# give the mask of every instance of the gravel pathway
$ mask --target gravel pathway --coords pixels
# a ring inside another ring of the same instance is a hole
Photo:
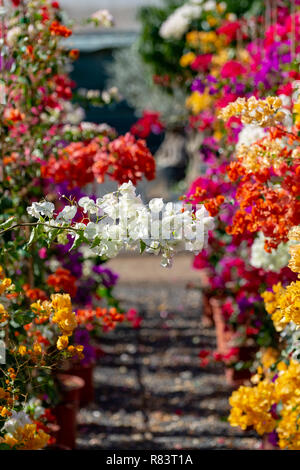
[[[205,328],[201,325],[201,293],[196,290],[186,290],[183,286],[172,284],[141,284],[137,286],[122,284],[117,287],[117,293],[126,307],[136,307],[143,317],[142,327],[137,331],[123,325],[113,332],[104,336],[101,345],[106,354],[95,369],[96,403],[80,411],[78,445],[82,449],[132,450],[145,449],[258,449],[260,442],[254,433],[245,433],[230,427],[226,421],[230,388],[225,382],[221,367],[200,368],[197,354],[201,348],[215,349],[215,337],[213,329]]]

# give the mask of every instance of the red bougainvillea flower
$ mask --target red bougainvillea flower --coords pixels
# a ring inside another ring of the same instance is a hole
[[[249,336],[254,336],[258,334],[259,333],[259,329],[257,328],[251,327],[247,327],[246,330],[246,335]]]
[[[132,308],[128,310],[125,316],[127,321],[131,322],[132,326],[136,329],[140,327],[142,320],[138,313],[135,309]]]
[[[221,108],[226,107],[229,103],[234,102],[237,98],[238,96],[234,93],[228,93],[226,94],[217,100],[215,104],[216,108]]]
[[[21,1],[22,0],[11,0],[12,4],[16,7],[18,7],[20,5]]]
[[[65,75],[57,75],[53,77],[53,79],[55,88],[55,92],[59,98],[61,98],[65,100],[70,100],[72,97],[72,90],[75,86],[75,82]]]
[[[57,183],[68,181],[68,188],[81,187],[96,180],[103,183],[106,175],[120,184],[130,181],[135,184],[142,179],[143,175],[149,180],[155,179],[155,161],[144,140],[136,140],[134,136],[128,133],[124,136],[121,136],[111,142],[107,139],[94,139],[88,143],[82,142],[71,143],[66,147],[58,151],[58,158],[51,156],[41,169],[41,176],[44,178],[51,178]]]
[[[198,55],[191,64],[190,66],[192,70],[199,71],[203,71],[203,72],[207,71],[211,63],[212,58],[212,54],[201,54],[203,55]]]
[[[143,112],[143,116],[131,127],[130,132],[134,135],[139,137],[143,139],[147,138],[151,132],[155,134],[159,134],[164,128],[163,124],[160,122],[159,117],[160,116],[158,112],[146,111]]]
[[[98,141],[92,141],[87,144],[83,142],[72,143],[58,152],[58,159],[54,156],[50,156],[45,165],[41,167],[41,176],[44,178],[52,178],[56,184],[57,183],[68,182],[68,186],[70,189],[76,187],[81,187],[94,181],[94,175],[92,169],[94,158],[100,147]]]
[[[162,76],[160,75],[154,74],[152,77],[153,83],[160,86],[164,87],[168,87],[170,84],[171,79],[169,75],[166,74]]]
[[[289,82],[289,83],[282,85],[277,89],[276,94],[279,95],[283,94],[289,96],[293,93],[293,89],[292,82]]]
[[[242,24],[238,21],[234,21],[232,22],[225,22],[222,26],[217,29],[217,34],[226,36],[227,42],[228,44],[237,38],[237,33],[240,29]]]
[[[238,61],[232,60],[227,62],[223,65],[223,66],[221,70],[221,77],[224,78],[234,78],[247,72],[246,68],[240,63]]]
[[[199,351],[198,356],[200,358],[205,358],[209,356],[210,355],[210,351],[205,349],[203,349]]]
[[[71,297],[75,297],[77,290],[76,279],[69,270],[59,267],[54,274],[50,275],[47,280],[47,284],[52,287],[53,287],[56,292],[63,291],[61,292],[69,293]]]
[[[224,304],[223,303],[222,309],[222,313],[225,319],[227,320],[231,317],[234,312],[234,309],[232,303],[229,301]]]
[[[155,161],[151,153],[147,147],[145,141],[140,139],[136,140],[132,134],[126,132],[125,136],[121,136],[104,146],[101,151],[97,153],[93,167],[94,174],[98,182],[103,183],[106,174],[112,179],[121,184],[125,182],[131,181],[134,185],[141,180],[143,175],[149,180],[155,179]]]

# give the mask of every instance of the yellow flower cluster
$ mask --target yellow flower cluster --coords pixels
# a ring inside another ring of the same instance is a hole
[[[68,347],[68,351],[71,355],[72,356],[77,356],[79,360],[83,359],[84,358],[83,349],[84,351],[84,346],[82,345],[74,345],[76,346],[71,345],[69,346]]]
[[[38,431],[36,424],[31,424],[27,424],[22,427],[18,427],[13,434],[8,433],[4,437],[0,439],[0,442],[4,443],[8,445],[12,448],[20,450],[38,450],[44,448],[47,444],[51,436],[40,429]]]
[[[262,294],[267,312],[271,315],[274,325],[277,331],[282,331],[287,324],[292,321],[297,325],[300,325],[300,280],[295,282],[293,282],[284,289],[280,283],[273,286],[273,292],[266,291]]]
[[[230,414],[229,421],[232,426],[240,426],[243,430],[252,425],[259,434],[269,433],[276,428],[279,439],[279,445],[281,449],[300,450],[300,364],[292,360],[288,366],[284,363],[279,363],[283,366],[278,368],[278,376],[274,383],[267,380],[260,381],[255,387],[247,387],[243,386],[233,393],[229,401],[232,408]],[[279,403],[282,405],[278,420],[272,415],[271,410],[272,405]]]
[[[279,299],[278,307],[283,320],[287,322],[293,321],[296,325],[300,325],[300,281],[296,281],[287,286],[282,294]]]
[[[300,226],[293,226],[289,232],[288,236],[290,240],[300,241]]]
[[[266,310],[269,315],[271,315],[272,320],[277,331],[281,331],[285,328],[288,323],[288,321],[283,317],[282,312],[278,309],[280,299],[282,295],[283,295],[285,291],[281,283],[272,286],[272,291],[266,291],[263,293],[261,295],[264,300]]]
[[[279,356],[279,351],[271,347],[267,347],[262,353],[261,361],[264,373],[265,374],[267,374],[270,367],[274,365],[277,361]]]
[[[244,124],[256,124],[265,127],[274,125],[279,122],[282,122],[285,116],[284,112],[283,112],[278,109],[283,105],[281,99],[277,97],[269,97],[264,100],[258,100],[253,96],[248,99],[242,98],[238,98],[235,102],[231,103],[221,110],[218,117],[226,121],[233,116],[241,116],[241,119]]]
[[[279,283],[273,286],[271,292],[267,291],[260,295],[264,299],[266,311],[271,315],[275,327],[278,331],[282,331],[287,324],[292,321],[297,325],[300,325],[300,279],[295,282],[293,282],[285,288]],[[291,270],[297,273],[300,273],[300,244],[289,246],[289,251],[291,255],[289,266]],[[292,240],[300,241],[300,227],[293,227],[289,233],[289,239]]]
[[[288,265],[289,267],[293,272],[300,273],[300,244],[296,244],[289,247],[289,253],[291,254],[291,258]],[[289,231],[288,238],[295,241],[300,241],[300,227],[296,226]]]
[[[242,144],[238,147],[236,155],[237,158],[243,167],[249,172],[255,172],[262,169],[271,167],[279,168],[281,164],[287,161],[287,157],[283,151],[281,143],[277,140],[271,139],[268,137],[264,137],[260,142],[252,144],[253,145],[249,146]]]
[[[41,355],[43,354],[42,345],[37,342],[35,342],[32,349],[27,348],[25,345],[20,345],[18,349],[18,354],[21,356],[25,356],[27,353],[31,358],[31,359],[35,361],[39,360]]]
[[[77,326],[77,321],[75,313],[72,310],[71,300],[69,294],[53,294],[51,297],[51,301],[44,301],[42,302],[39,300],[31,305],[32,310],[36,313],[42,322],[49,319],[55,324],[57,324],[62,335],[58,337],[56,345],[58,350],[61,351],[66,349],[73,356],[77,355],[80,360],[84,357],[83,352],[84,347],[80,345],[73,346],[69,344],[69,335],[70,337]],[[30,352],[26,348],[26,346],[20,345],[18,352],[22,356]]]
[[[211,70],[211,75],[215,76],[219,76],[220,70],[220,69],[229,59],[229,53],[228,49],[221,49],[218,53],[214,54],[212,58],[212,64],[213,66]]]
[[[5,406],[0,406],[0,417],[2,418],[6,418],[11,416],[11,411]]]
[[[65,349],[68,345],[69,341],[68,337],[72,335],[73,332],[77,325],[76,315],[72,310],[71,300],[69,294],[53,294],[51,297],[51,303],[54,313],[52,319],[53,323],[57,324],[62,334],[58,339],[57,344],[57,349],[61,350]]]
[[[10,288],[12,289],[14,287],[10,278],[6,278],[2,266],[0,266],[0,295],[1,295]],[[0,324],[5,322],[9,319],[9,315],[5,308],[3,304],[0,304]]]
[[[0,400],[6,404],[1,406],[0,407],[0,417],[3,418],[7,418],[11,416],[11,413],[10,408],[14,405],[14,401],[18,399],[18,396],[11,393],[12,392],[12,388],[8,385],[7,389],[0,387]],[[9,379],[8,382],[9,384]]]
[[[45,319],[49,318],[52,312],[52,303],[46,300],[41,302],[41,300],[37,300],[37,301],[31,304],[31,308],[35,314],[36,313],[40,318],[41,319]]]
[[[186,67],[188,66],[195,60],[196,56],[193,52],[189,52],[185,54],[180,58],[180,66],[182,67]]]
[[[205,109],[211,105],[212,99],[210,95],[206,92],[202,94],[196,91],[195,91],[187,98],[186,102],[186,106],[191,109],[192,113],[196,115],[197,114]]]
[[[289,252],[291,256],[288,266],[293,272],[300,273],[300,244],[296,244],[298,245],[293,245],[289,247]]]
[[[300,363],[292,360],[289,365],[285,370],[281,372],[275,382],[276,388],[276,402],[281,401],[284,405],[288,405],[291,399],[296,398],[300,401]]]
[[[6,322],[8,320],[9,316],[9,315],[5,308],[3,304],[0,304],[0,324]]]
[[[294,104],[293,108],[293,112],[295,115],[295,123],[298,128],[300,125],[300,93],[297,100]]]
[[[2,295],[12,284],[12,282],[10,278],[3,278],[2,280],[1,278],[0,289],[0,295]]]
[[[279,447],[282,449],[296,450],[300,450],[300,433],[299,429],[300,421],[300,403],[298,398],[294,398],[290,400],[288,405],[284,407],[281,413],[281,419],[277,428],[277,432],[279,437]]]
[[[213,52],[217,49],[223,48],[225,43],[225,39],[219,35],[214,31],[207,31],[209,32],[201,31],[192,31],[187,33],[186,38],[186,43],[192,47],[200,47],[204,54],[205,53]]]
[[[267,381],[261,381],[257,386],[253,387],[242,386],[231,395],[229,402],[232,407],[229,418],[229,422],[233,427],[238,426],[244,430],[251,426],[253,426],[259,434],[269,433],[274,429],[276,422],[269,412],[271,407],[274,402],[274,384]]]

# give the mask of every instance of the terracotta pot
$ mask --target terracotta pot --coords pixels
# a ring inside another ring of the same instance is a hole
[[[47,450],[51,450],[58,451],[63,450],[61,451],[72,450],[71,448],[64,445],[61,445],[55,444],[53,445],[52,445],[48,447],[47,446]]]
[[[73,402],[68,404],[61,404],[55,407],[54,412],[58,423],[60,423],[60,429],[57,436],[56,441],[56,447],[61,448],[65,447],[71,449],[75,449],[76,445],[77,425],[77,416],[78,408]]]
[[[210,281],[209,283],[210,276],[209,271],[205,269],[201,269],[199,272],[200,281],[201,283],[201,287],[204,289],[209,289],[210,287]]]
[[[47,450],[48,449],[52,450],[56,445],[58,434],[60,427],[57,423],[50,423],[48,424],[47,425],[47,433],[51,435],[55,440],[55,442],[54,443],[47,446]]]
[[[227,367],[225,370],[225,374],[226,382],[231,386],[234,388],[238,388],[240,386],[245,384],[250,379],[252,375],[249,369],[236,370],[232,367]]]
[[[56,438],[56,446],[74,449],[76,446],[77,420],[77,414],[79,406],[80,396],[80,390],[84,387],[84,382],[82,378],[76,376],[65,374],[57,374],[57,378],[62,396],[62,402],[54,408],[53,412],[56,418],[57,423],[59,427]]]
[[[210,303],[210,296],[204,289],[202,292],[202,316],[201,321],[202,319],[202,325],[205,327],[210,327],[214,326],[214,322],[213,313],[212,307]]]
[[[227,329],[226,324],[224,317],[222,313],[222,300],[214,297],[209,300],[210,305],[212,309],[213,319],[215,324],[216,332],[217,345],[217,349],[220,353],[225,354],[228,350],[228,343],[231,338],[231,332]]]
[[[62,403],[76,403],[78,406],[80,399],[80,392],[84,385],[84,380],[80,377],[74,375],[63,373],[58,373],[56,377],[59,383],[59,387],[62,394]]]
[[[67,374],[75,375],[83,379],[84,385],[80,390],[79,398],[80,406],[84,406],[94,401],[95,394],[93,378],[94,364],[82,365],[78,364],[69,369],[63,372]]]
[[[47,450],[71,450],[71,448],[64,445],[60,445],[57,443],[59,431],[60,431],[60,426],[59,426],[56,424],[51,423],[47,425],[47,427],[51,435],[51,436],[55,438],[55,442],[47,447]]]
[[[222,299],[212,298],[210,300],[210,304],[212,308],[216,331],[217,345],[217,350],[222,354],[226,354],[230,348],[230,344],[233,338],[233,332],[228,329],[226,325],[226,321],[222,313]],[[249,369],[236,370],[232,367],[227,367],[225,370],[225,375],[227,383],[233,387],[238,387],[250,379],[252,374]],[[246,362],[252,360],[259,348],[255,346],[243,346],[239,348],[239,360]]]

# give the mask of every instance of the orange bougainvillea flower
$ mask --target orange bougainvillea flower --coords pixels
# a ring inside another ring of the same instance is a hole
[[[125,320],[125,315],[119,312],[115,307],[111,307],[110,309],[97,307],[95,310],[91,309],[81,309],[77,310],[76,314],[76,318],[79,325],[83,325],[89,329],[93,329],[94,328],[93,324],[95,321],[102,326],[105,331],[114,329],[117,325]]]
[[[31,57],[32,60],[34,57],[34,49],[32,45],[28,45],[26,49],[26,53]]]
[[[208,211],[210,215],[210,216],[214,217],[215,216],[219,213],[220,207],[223,203],[225,201],[225,197],[223,195],[219,195],[216,197],[211,199],[204,202],[204,205],[205,207]]]
[[[76,279],[71,273],[68,269],[66,269],[59,267],[54,274],[50,275],[47,280],[48,285],[53,287],[56,292],[62,291],[68,293],[72,297],[76,296],[77,288],[76,283]]]
[[[63,25],[57,21],[53,21],[50,26],[50,31],[52,35],[54,35],[61,36],[66,38],[72,35],[72,30]]]
[[[4,123],[9,126],[11,126],[11,125],[21,121],[24,119],[25,115],[18,110],[19,109],[11,108],[6,108],[4,112]]]
[[[23,287],[24,292],[26,297],[30,299],[32,301],[40,300],[42,301],[47,300],[47,296],[45,292],[41,289],[37,288],[31,288],[29,284],[24,284]]]
[[[69,56],[70,58],[74,60],[77,60],[79,56],[79,50],[77,49],[72,49],[71,51],[70,49]]]
[[[67,181],[69,189],[77,186],[81,187],[96,180],[99,182],[103,182],[107,176],[120,184],[130,181],[134,184],[141,180],[144,175],[149,181],[155,178],[155,161],[144,140],[135,138],[132,134],[128,133],[110,142],[109,139],[101,139],[96,138],[88,142],[73,142],[58,152],[57,156],[50,156],[47,162],[41,169],[41,174],[43,178],[53,178],[56,183]]]
[[[8,165],[12,163],[15,163],[18,157],[18,154],[16,152],[12,152],[10,155],[3,158],[3,165]]]

